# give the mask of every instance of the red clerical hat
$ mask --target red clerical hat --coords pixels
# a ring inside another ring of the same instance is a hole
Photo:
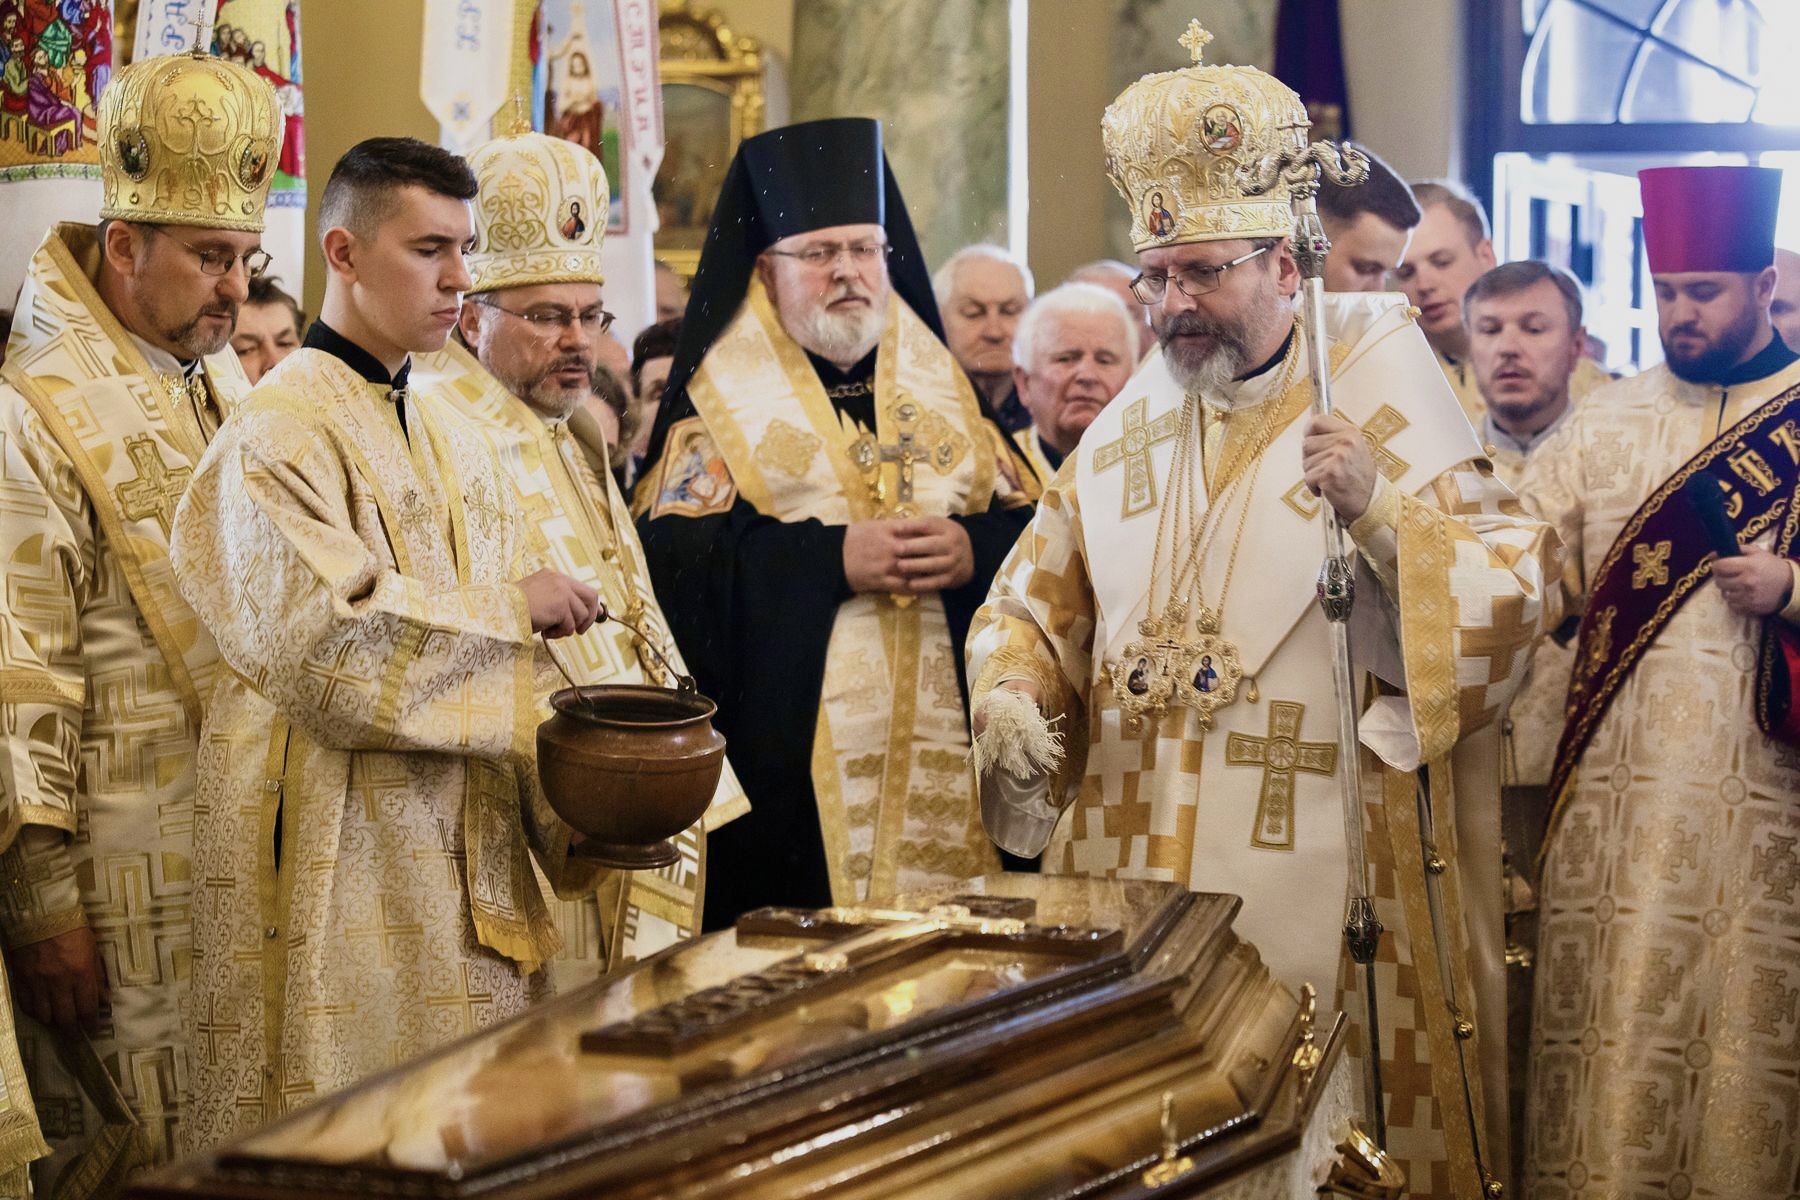
[[[1741,166],[1697,166],[1647,169],[1639,172],[1644,218],[1644,235],[1652,274],[1695,272],[1757,272],[1772,265],[1782,172],[1773,168]]]

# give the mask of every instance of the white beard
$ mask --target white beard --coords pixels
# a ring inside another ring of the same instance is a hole
[[[864,309],[834,313],[821,306],[809,308],[795,320],[798,327],[788,331],[803,348],[828,361],[840,364],[858,362],[877,346],[883,332],[886,314],[881,306],[873,305]]]

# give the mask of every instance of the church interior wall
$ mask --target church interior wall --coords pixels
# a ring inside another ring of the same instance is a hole
[[[1126,251],[1116,199],[1104,177],[1098,116],[1122,84],[1149,70],[1177,65],[1172,33],[1192,14],[1193,0],[1030,0],[1028,23],[1028,254],[1033,269],[1047,287],[1084,261]],[[1354,130],[1410,179],[1454,173],[1457,169],[1463,70],[1459,5],[1446,0],[1342,0],[1342,18]],[[315,187],[308,215],[307,246],[314,246],[316,197],[333,160],[362,137],[394,133],[435,139],[437,129],[417,93],[424,0],[304,0],[308,152]],[[737,30],[761,41],[776,81],[784,88],[805,0],[699,0]],[[1217,55],[1266,67],[1272,62],[1274,0],[1208,0],[1203,16],[1220,34]],[[316,313],[325,274],[315,261],[308,266],[305,304]],[[934,180],[903,177],[901,183],[923,199]],[[795,112],[814,108],[796,95]]]
[[[1098,115],[1121,88],[1147,71],[1180,65],[1172,33],[1198,14],[1219,34],[1219,54],[1267,68],[1272,64],[1276,0],[1208,0],[1201,12],[1193,0],[1028,0],[1028,253],[1032,269],[1047,286],[1087,260],[1128,251],[1113,191],[1104,178]],[[1372,144],[1408,179],[1457,174],[1464,78],[1460,4],[1447,0],[1342,0],[1341,13],[1352,114],[1357,135]],[[710,6],[735,28],[762,41],[781,65],[792,60],[794,22],[808,0],[713,0]],[[921,184],[902,177],[902,184],[920,192]]]
[[[355,143],[372,136],[410,136],[436,141],[439,128],[419,97],[424,0],[304,0],[301,14],[306,96],[306,131],[309,186],[306,232],[308,255],[304,304],[308,313],[317,314],[327,273],[317,256],[316,223],[318,203],[332,164]]]
[[[1445,0],[1343,0],[1341,8],[1346,68],[1354,135],[1375,148],[1407,180],[1460,176],[1463,165],[1460,148],[1467,67],[1463,44],[1463,5]]]

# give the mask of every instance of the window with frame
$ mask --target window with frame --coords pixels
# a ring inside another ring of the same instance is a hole
[[[1465,137],[1469,182],[1489,203],[1500,260],[1538,257],[1569,269],[1586,287],[1589,328],[1607,345],[1606,362],[1612,368],[1643,367],[1661,358],[1634,175],[1643,167],[1684,163],[1756,163],[1791,170],[1800,162],[1800,0],[1466,0],[1469,74]],[[1796,170],[1784,199],[1778,240],[1800,249],[1800,169]]]

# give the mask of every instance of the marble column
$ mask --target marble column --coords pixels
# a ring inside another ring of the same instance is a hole
[[[1005,243],[1008,235],[1010,39],[1009,0],[805,0],[795,6],[791,86],[794,121],[840,116],[868,116],[882,119],[888,157],[921,240],[927,262],[934,266],[963,244],[985,240]]]

